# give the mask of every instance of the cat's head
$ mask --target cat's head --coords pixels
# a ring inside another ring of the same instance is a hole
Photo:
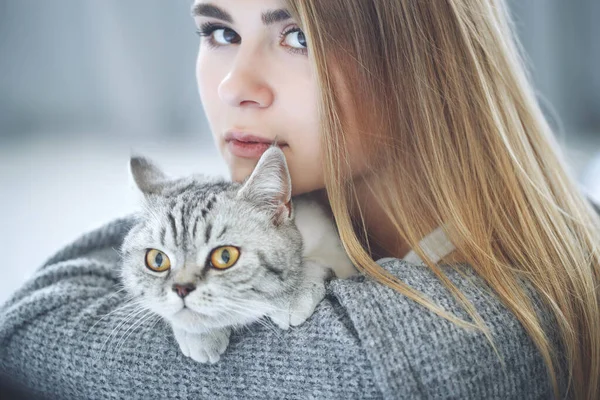
[[[302,239],[293,219],[291,203],[291,181],[283,152],[278,147],[271,147],[263,154],[251,176],[243,184],[211,179],[198,175],[174,180],[169,178],[152,162],[142,157],[132,157],[130,165],[134,181],[144,196],[144,204],[138,221],[125,238],[121,251],[123,260],[122,275],[123,284],[131,296],[145,307],[157,313],[179,328],[200,332],[208,329],[251,322],[273,311],[279,299],[289,294],[300,273],[302,258]]]

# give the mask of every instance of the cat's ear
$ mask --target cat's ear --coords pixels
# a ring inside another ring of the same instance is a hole
[[[280,224],[292,215],[291,196],[291,179],[284,154],[282,150],[276,146],[272,146],[263,153],[250,177],[244,182],[242,187],[238,193],[238,198],[243,198],[252,202],[260,207],[264,207],[273,213],[273,220],[276,225]]]
[[[137,155],[132,155],[130,159],[130,172],[137,187],[144,195],[155,194],[160,194],[164,187],[169,181],[168,176],[155,164],[147,158]]]

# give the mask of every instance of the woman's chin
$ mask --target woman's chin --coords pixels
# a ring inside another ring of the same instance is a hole
[[[235,165],[229,165],[230,178],[233,182],[237,182],[239,183],[243,182],[246,178],[250,176],[254,169],[255,165],[240,165],[236,163]]]

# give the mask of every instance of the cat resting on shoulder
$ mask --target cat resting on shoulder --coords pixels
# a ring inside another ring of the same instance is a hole
[[[227,347],[231,331],[268,316],[281,329],[302,324],[313,312],[325,295],[325,282],[332,274],[339,278],[346,278],[357,273],[342,247],[333,222],[321,206],[307,195],[296,197],[291,202],[291,182],[284,154],[278,147],[273,146],[263,154],[250,177],[242,183],[229,182],[197,175],[179,179],[169,179],[158,167],[144,157],[132,157],[130,165],[134,181],[144,196],[144,206],[136,223],[125,238],[121,251],[123,260],[122,281],[129,294],[146,308],[159,315],[169,322],[183,354],[199,362],[216,363]]]

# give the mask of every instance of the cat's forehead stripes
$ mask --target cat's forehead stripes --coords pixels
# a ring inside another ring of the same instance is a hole
[[[166,246],[165,238],[166,236],[166,227],[163,223],[160,228],[160,232],[159,236],[160,238],[160,242],[162,246]]]
[[[211,193],[206,196],[207,200],[198,201],[194,207],[189,207],[188,212],[186,216],[187,220],[190,224],[191,229],[188,230],[188,239],[193,242],[197,237],[198,230],[198,226],[200,219],[206,220],[206,217],[209,211],[213,209],[214,205],[217,201],[217,197],[215,193]],[[205,242],[208,242],[212,228],[212,224],[208,223],[205,228]],[[204,205],[200,206],[202,202]],[[193,225],[191,222],[193,219]]]
[[[180,215],[181,221],[181,235],[182,247],[185,252],[188,248],[188,241],[184,239],[186,238],[186,233],[189,229],[186,225],[186,221],[190,221],[191,215],[190,215],[193,209],[193,207],[190,202],[184,202],[181,207]]]
[[[187,229],[186,225],[187,215],[192,207],[190,207],[190,202],[186,201],[182,198],[173,198],[170,202],[167,214],[167,225],[170,229],[169,230],[174,246],[180,247],[184,250],[187,250],[187,242],[185,239],[185,233]]]
[[[196,241],[204,239],[205,243],[209,242],[216,233],[210,214],[215,208],[224,193],[231,189],[231,183],[223,182],[204,183],[200,184],[196,181],[182,180],[173,186],[163,195],[165,212],[163,221],[157,231],[158,237],[163,246],[174,246],[186,252],[193,247]],[[223,237],[227,231],[227,227],[220,228],[218,238]]]
[[[196,236],[197,238],[197,230],[198,222],[199,218],[197,217],[196,217],[194,222],[193,229],[190,231],[191,235],[191,239],[189,240],[193,240]]]
[[[205,243],[207,243],[209,242],[212,230],[212,225],[213,224],[209,223],[206,225],[205,236]]]
[[[228,227],[226,225],[222,230],[217,237],[217,239],[222,239],[222,238],[227,231]]]
[[[175,246],[179,247],[179,243],[177,239],[178,233],[174,215],[173,214],[173,212],[169,212],[167,216],[168,222],[170,223],[171,233],[171,237],[173,238]]]
[[[159,234],[162,245],[166,245],[167,231],[174,246],[178,247],[187,252],[190,243],[194,242],[197,236],[198,226],[202,219],[206,219],[207,215],[217,202],[218,198],[216,193],[203,191],[196,185],[187,185],[174,197],[174,190],[168,200],[165,224],[161,228]],[[210,231],[205,231],[206,237],[210,236]]]
[[[217,199],[216,195],[213,192],[209,197],[209,198],[206,204],[202,210],[201,212],[203,218],[207,216],[206,215],[213,207],[213,206]]]

